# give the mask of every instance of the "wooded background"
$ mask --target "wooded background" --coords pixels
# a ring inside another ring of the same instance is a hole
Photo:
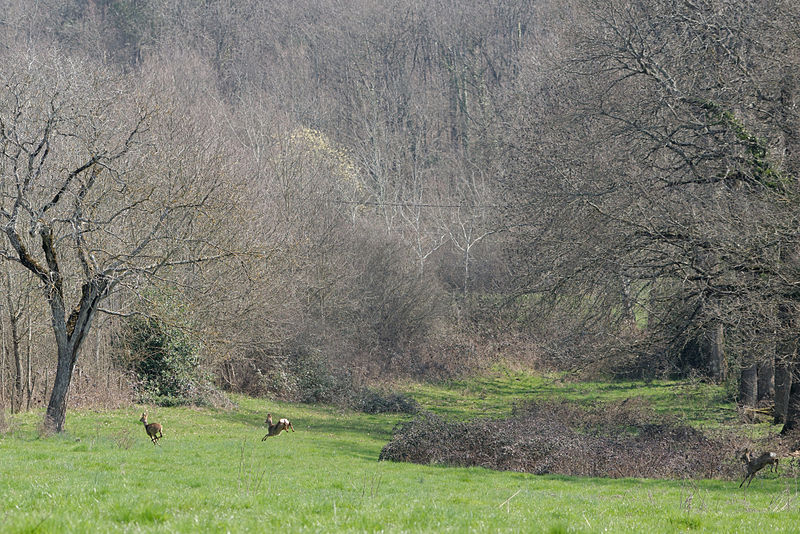
[[[794,425],[800,411],[800,381],[794,381],[800,275],[798,236],[800,6],[781,0],[432,0],[301,0],[290,2],[215,0],[0,0],[0,243],[1,327],[0,405],[13,412],[47,404],[51,427],[61,430],[67,405],[212,399],[216,388],[309,401],[346,402],[353,392],[400,377],[444,379],[499,361],[605,376],[697,377],[726,383],[742,405],[774,407],[775,421]]]

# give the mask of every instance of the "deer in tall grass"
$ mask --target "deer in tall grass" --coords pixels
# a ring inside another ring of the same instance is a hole
[[[162,425],[158,423],[147,423],[147,412],[144,412],[140,420],[144,425],[146,431],[148,435],[151,439],[154,445],[157,445],[158,440],[163,437],[162,430]]]
[[[768,465],[770,465],[773,472],[777,470],[779,459],[775,453],[771,452],[765,452],[759,456],[756,457],[752,456],[749,450],[746,449],[740,458],[744,462],[747,472],[739,487],[741,488],[745,481],[748,481],[747,487],[749,486],[756,473]]]
[[[280,419],[277,423],[273,424],[272,416],[269,412],[265,421],[268,426],[268,432],[262,439],[264,442],[268,437],[280,435],[279,434],[286,429],[287,433],[290,428],[293,433],[295,431],[292,424],[288,419],[284,418]]]

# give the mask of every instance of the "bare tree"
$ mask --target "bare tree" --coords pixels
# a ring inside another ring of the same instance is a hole
[[[673,355],[658,362],[669,372],[685,364],[717,370],[721,362],[687,362],[692,354],[727,354],[748,368],[754,357],[791,332],[776,317],[775,304],[792,302],[798,269],[780,250],[794,248],[797,198],[791,131],[795,131],[794,84],[785,74],[799,63],[795,52],[797,9],[782,2],[620,2],[615,0],[579,1],[574,33],[565,31],[564,46],[553,70],[534,63],[525,78],[531,101],[507,153],[518,195],[512,201],[519,246],[528,291],[553,294],[553,302],[575,307],[595,325],[587,329],[614,343],[623,329],[620,311],[633,294],[640,323],[649,329],[645,340],[634,332],[622,342],[638,354]],[[630,290],[620,291],[620,275]],[[689,343],[701,348],[687,351]]]
[[[179,121],[167,98],[157,104],[144,97],[148,89],[96,66],[52,52],[12,54],[6,57],[0,101],[0,217],[3,223],[3,256],[17,262],[37,278],[47,301],[58,353],[56,374],[45,418],[46,427],[57,432],[63,431],[69,388],[78,355],[102,302],[117,288],[132,289],[144,280],[205,258],[220,256],[220,251],[202,236],[207,227],[203,217],[214,196],[219,154],[206,145],[204,155],[175,139]]]
[[[17,273],[13,276],[8,268],[3,273],[2,287],[5,293],[5,314],[8,321],[9,330],[7,335],[3,331],[3,350],[10,354],[13,367],[10,408],[12,413],[18,413],[22,408],[26,393],[28,397],[28,407],[30,404],[31,385],[30,352],[30,343],[23,345],[23,340],[26,335],[24,321],[26,314],[30,319],[31,307],[31,295],[33,286],[31,278],[16,276],[23,273]],[[26,347],[28,357],[24,359],[23,351]],[[5,267],[11,267],[9,263],[5,262]],[[30,333],[30,321],[27,332]]]

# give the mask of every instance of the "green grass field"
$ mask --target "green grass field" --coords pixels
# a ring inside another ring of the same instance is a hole
[[[273,529],[291,532],[665,532],[690,531],[735,532],[798,532],[798,481],[784,469],[782,476],[759,474],[747,491],[737,489],[738,481],[681,481],[575,478],[489,471],[477,468],[448,468],[376,461],[381,448],[390,439],[392,426],[406,416],[373,416],[308,405],[290,405],[262,399],[235,398],[240,407],[234,411],[180,408],[149,408],[150,420],[164,424],[164,439],[154,448],[138,420],[143,407],[134,406],[124,410],[68,412],[66,434],[41,438],[38,429],[42,413],[30,413],[10,419],[12,431],[0,437],[0,532],[265,532]],[[512,401],[539,396],[562,396],[588,402],[636,394],[650,398],[658,409],[676,411],[697,424],[723,424],[732,407],[720,401],[720,392],[708,386],[670,382],[657,383],[571,384],[517,373],[499,372],[488,378],[434,386],[408,385],[408,389],[425,407],[453,416],[501,416],[509,412]],[[297,431],[262,441],[266,410],[278,416],[290,416]]]

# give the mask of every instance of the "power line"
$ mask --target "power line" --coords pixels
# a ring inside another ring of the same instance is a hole
[[[339,199],[328,200],[333,204],[375,206],[406,207],[440,208],[449,209],[456,209],[466,207],[488,209],[498,209],[503,206],[486,204],[480,205],[456,204],[449,204],[402,202],[389,202],[367,201],[351,201]]]

